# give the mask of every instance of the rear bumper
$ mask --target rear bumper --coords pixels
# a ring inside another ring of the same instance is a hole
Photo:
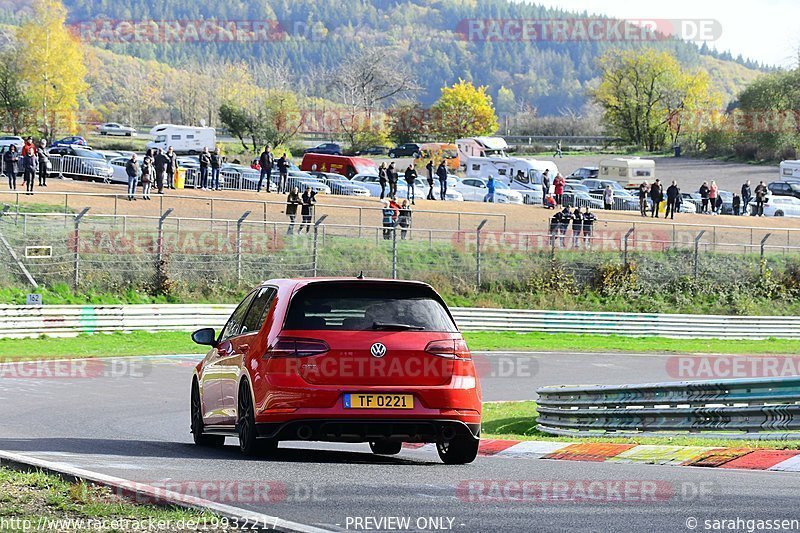
[[[260,423],[256,424],[259,437],[281,440],[298,440],[340,442],[366,442],[382,440],[405,442],[425,443],[451,440],[458,437],[469,437],[477,440],[480,435],[480,424],[448,419],[303,419],[277,423]]]

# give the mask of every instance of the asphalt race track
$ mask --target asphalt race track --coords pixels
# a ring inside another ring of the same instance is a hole
[[[197,356],[131,359],[104,362],[114,377],[66,378],[19,378],[0,373],[0,401],[4,408],[0,437],[0,449],[74,466],[105,474],[150,484],[188,482],[267,484],[275,489],[268,499],[241,494],[227,504],[334,531],[388,531],[395,523],[363,521],[364,517],[409,517],[411,530],[495,531],[687,531],[697,518],[696,531],[704,531],[704,520],[723,519],[764,520],[797,519],[800,475],[785,473],[543,460],[524,458],[479,457],[473,465],[455,467],[442,465],[434,453],[406,449],[397,457],[373,457],[366,445],[285,444],[269,459],[241,458],[232,438],[222,450],[200,449],[191,444],[188,409],[191,369]],[[536,387],[551,384],[644,382],[673,380],[667,371],[668,356],[542,354],[525,356],[497,354],[489,358],[496,375],[483,377],[485,401],[534,399]],[[634,490],[621,498],[563,500],[552,498],[519,500],[518,493],[506,492],[496,501],[475,501],[464,488],[477,481],[509,488],[509,481],[560,482],[562,487],[574,487],[591,481],[658,486],[658,497],[644,498]],[[504,359],[511,370],[498,371]]]

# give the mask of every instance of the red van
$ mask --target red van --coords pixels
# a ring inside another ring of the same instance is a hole
[[[326,172],[339,174],[345,176],[350,179],[357,174],[362,173],[377,173],[377,166],[372,160],[358,157],[341,156],[312,153],[304,154],[300,169],[307,172],[314,170],[321,172]]]

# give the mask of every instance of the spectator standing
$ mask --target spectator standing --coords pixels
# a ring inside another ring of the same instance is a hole
[[[550,244],[551,248],[554,247],[559,233],[563,215],[562,216],[562,211],[557,210],[554,215],[550,219],[549,228]]]
[[[738,216],[740,215],[741,203],[741,198],[738,194],[734,194],[733,197],[732,204],[733,212],[734,216]]]
[[[154,169],[154,164],[152,150],[147,150],[146,154],[143,159],[141,167],[141,175],[143,200],[150,200],[150,193],[152,184]]]
[[[8,150],[4,153],[3,158],[5,172],[8,177],[9,183],[9,188],[12,190],[16,190],[17,167],[19,159],[19,154],[16,145],[11,144]]]
[[[554,154],[554,158],[556,157],[563,158],[562,146],[562,142],[560,139],[556,141],[556,149]]]
[[[128,180],[128,201],[136,201],[135,195],[139,177],[139,167],[136,154],[132,154],[131,158],[127,162],[125,167]]]
[[[172,146],[170,146],[167,151],[166,182],[165,187],[174,190],[175,188],[175,176],[179,168],[178,158]]]
[[[34,189],[34,179],[37,173],[37,160],[36,149],[32,139],[28,138],[25,143],[22,150],[23,181],[26,185],[26,194],[31,195]]]
[[[743,206],[742,214],[746,215],[748,211],[748,207],[753,197],[751,187],[751,183],[748,179],[743,185],[741,189],[742,206]]]
[[[159,147],[154,159],[154,164],[156,180],[157,194],[164,194],[165,177],[167,172],[167,167],[170,161],[166,154]]]
[[[389,200],[383,200],[382,215],[383,237],[385,241],[391,239],[396,217],[398,216],[399,210],[397,211],[393,208]]]
[[[211,174],[211,178],[210,189],[218,191],[221,190],[220,183],[220,173],[221,169],[222,159],[219,148],[216,148],[210,159]]]
[[[389,165],[386,171],[386,175],[389,187],[389,198],[396,199],[397,191],[397,186],[398,176],[397,172],[395,168],[395,164],[392,160]]]
[[[408,229],[411,225],[412,209],[407,199],[402,201],[400,209],[398,215],[397,222],[401,229],[401,239],[406,240]]]
[[[556,204],[561,206],[563,202],[563,195],[566,182],[564,178],[560,173],[555,178],[553,182],[554,191]]]
[[[261,153],[259,158],[260,172],[260,176],[258,184],[258,192],[261,192],[261,187],[266,177],[266,192],[269,194],[271,186],[271,174],[274,164],[274,158],[270,150],[270,146],[266,145],[263,152]]]
[[[675,180],[673,180],[671,184],[667,190],[667,205],[665,214],[665,218],[669,217],[674,220],[674,213],[678,210],[680,194],[680,190]]]
[[[48,176],[48,168],[51,164],[48,156],[45,150],[46,148],[46,140],[41,138],[37,152],[38,158],[38,166],[39,186],[43,187],[47,187],[46,181]]]
[[[718,215],[718,208],[717,201],[719,194],[719,190],[716,182],[712,180],[711,184],[709,188],[708,196],[712,211],[712,215]]]
[[[381,187],[381,193],[380,198],[382,201],[385,197],[386,188],[387,184],[387,169],[385,163],[386,162],[382,162],[378,169],[378,173],[379,183]]]
[[[583,215],[583,226],[584,244],[587,249],[591,248],[591,241],[593,237],[593,230],[594,224],[597,218],[590,210],[588,206],[586,206]]]
[[[288,158],[287,153],[284,152],[277,162],[279,172],[279,176],[278,193],[284,193],[288,192],[288,173],[290,166]]]
[[[648,183],[645,180],[639,187],[639,193],[638,191],[639,201],[640,213],[642,217],[647,217],[647,213],[648,207],[647,198],[649,197],[650,187]]]
[[[427,182],[429,187],[429,191],[426,200],[436,200],[433,192],[434,184],[434,165],[433,160],[429,160],[426,166],[427,174]]]
[[[314,204],[316,204],[316,192],[312,190],[310,186],[307,186],[301,198],[302,206],[301,210],[303,227],[301,227],[300,232],[301,234],[304,226],[306,233],[310,232],[313,216]]]
[[[755,188],[755,197],[756,203],[755,216],[764,217],[764,206],[765,202],[768,192],[767,186],[765,185],[764,181],[760,181],[759,185]]]
[[[580,246],[580,239],[583,229],[583,217],[580,208],[576,207],[573,212],[572,217],[572,226],[573,244],[573,248],[578,249]]]
[[[496,186],[495,182],[494,177],[490,175],[487,181],[487,193],[482,201],[486,202],[493,203],[495,202],[495,194]]]
[[[704,181],[698,191],[701,197],[701,213],[708,213],[709,195],[710,190],[707,182]]]
[[[651,218],[659,218],[660,203],[664,201],[664,195],[663,186],[660,181],[660,179],[656,179],[650,189],[651,209]]]
[[[572,217],[572,212],[569,207],[564,207],[561,212],[561,216],[559,226],[560,244],[562,248],[566,248],[566,235],[569,228]]]
[[[415,183],[418,176],[413,163],[406,168],[405,172],[404,177],[407,184],[407,199],[410,200],[412,205],[415,205]]]
[[[207,190],[208,185],[209,165],[210,167],[211,158],[207,147],[204,147],[199,157],[200,182],[200,186],[201,190]],[[194,186],[197,188],[197,185]],[[143,165],[144,168],[144,162]]]
[[[290,220],[290,224],[286,235],[293,235],[298,206],[300,206],[303,202],[300,196],[298,187],[293,187],[287,197],[286,214]]]
[[[547,198],[550,193],[550,184],[549,169],[545,169],[542,175],[543,199],[543,204],[547,207],[548,203],[547,202]]]
[[[612,209],[614,200],[614,194],[613,190],[610,185],[607,185],[603,193],[604,209],[608,211]]]
[[[437,175],[440,185],[440,200],[445,201],[447,193],[447,179],[448,175],[445,163],[444,161],[441,161],[436,171]]]

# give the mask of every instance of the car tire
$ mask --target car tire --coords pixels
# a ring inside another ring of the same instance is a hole
[[[203,432],[204,426],[203,422],[198,382],[193,380],[191,395],[191,431],[193,435],[193,440],[196,445],[206,447],[222,447],[225,441],[225,437],[220,435],[208,435]]]
[[[239,438],[240,450],[243,455],[251,457],[269,454],[277,448],[277,441],[273,439],[258,439],[254,415],[254,409],[252,400],[247,382],[243,380],[240,385],[237,406],[237,417],[236,428]]]
[[[375,441],[369,443],[372,453],[378,455],[396,455],[401,452],[402,447],[402,442],[380,441]]]
[[[443,441],[437,442],[437,451],[440,458],[444,463],[449,465],[466,464],[473,462],[477,456],[480,440],[470,437],[457,437],[449,441]]]
[[[394,159],[396,156],[395,152],[391,152],[391,150],[388,154],[388,156],[390,159]]]
[[[784,216],[784,212],[781,210],[777,210],[774,215],[776,217],[782,217]]]

